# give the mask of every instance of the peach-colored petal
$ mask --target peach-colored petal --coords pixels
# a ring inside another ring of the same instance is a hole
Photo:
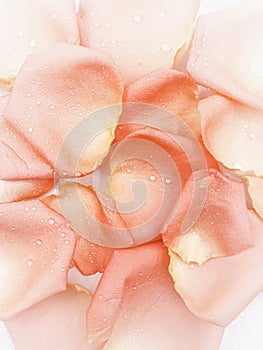
[[[130,1],[115,0],[110,2],[106,0],[80,0],[79,20],[81,44],[85,46],[98,49],[109,53],[114,59],[121,72],[126,84],[158,67],[167,68],[172,66],[176,53],[191,39],[193,28],[193,21],[199,5],[200,0],[166,0],[164,1],[156,0],[149,2],[140,0]]]
[[[155,350],[164,349],[168,350],[181,349],[218,349],[223,329],[210,323],[201,320],[189,312],[180,298],[173,288],[171,279],[168,273],[168,257],[166,249],[159,243],[155,243],[131,249],[115,251],[112,258],[101,279],[89,308],[87,320],[89,338],[94,348],[99,349],[104,345],[104,349],[120,349],[131,350],[150,349]]]
[[[242,175],[263,176],[263,162],[259,161],[258,155],[263,153],[263,111],[251,108],[219,95],[214,95],[202,100],[199,105],[199,109],[202,119],[202,132],[204,142],[207,148],[218,161],[224,164],[227,168],[235,170]]]
[[[8,0],[10,1],[0,0],[0,7],[1,18],[0,27],[0,45],[1,49],[0,60],[0,88],[11,89],[16,75],[27,56],[51,46],[56,43],[62,41],[77,44],[79,41],[79,37],[77,19],[75,11],[75,4],[73,0],[58,0],[54,1],[42,0],[35,1],[25,0]]]
[[[194,264],[189,265],[183,262],[176,254],[171,251],[170,272],[174,280],[176,290],[180,294],[191,311],[199,317],[221,325],[226,325],[232,321],[256,296],[263,288],[263,222],[253,213],[249,214],[251,227],[255,237],[255,246],[244,251],[236,255],[228,257],[213,259],[201,266]]]
[[[261,35],[263,28],[262,15],[263,17],[263,4],[261,0],[253,0],[241,3],[229,8],[203,16],[199,19],[195,33],[188,63],[188,70],[190,74],[198,83],[244,103],[257,107],[263,107],[262,97],[263,95],[263,46]]]
[[[28,57],[18,75],[5,112],[5,120],[31,144],[49,162],[60,176],[73,176],[92,171],[100,163],[114,136],[113,131],[118,119],[121,109],[122,88],[117,74],[111,59],[101,53],[85,48],[64,43],[60,43],[40,53]]]
[[[134,102],[151,104],[156,105],[172,113],[175,117],[179,117],[188,124],[197,135],[199,135],[201,131],[201,122],[197,107],[198,103],[198,96],[197,85],[192,82],[185,74],[171,69],[157,69],[140,78],[128,86],[125,92],[124,98],[124,102]]]
[[[18,133],[5,121],[1,119],[0,122],[0,203],[5,202],[9,202],[23,199],[36,197],[46,192],[52,188],[54,181],[53,171],[51,167],[48,163],[31,144],[26,141],[23,136]]]
[[[45,298],[55,293],[65,289],[67,270],[70,264],[74,249],[75,241],[75,236],[68,226],[63,218],[38,200],[31,200],[5,204],[0,204],[0,227],[1,233],[0,238],[1,242],[0,247],[1,251],[0,256],[0,319],[6,319],[12,317],[17,313]]]
[[[91,299],[91,294],[83,288],[76,285],[68,285],[67,290],[50,297],[26,310],[22,312],[14,318],[5,323],[17,350],[44,350],[48,349],[65,350],[89,350],[87,339],[86,314]]]
[[[255,210],[260,216],[263,220],[263,178],[249,177],[247,178],[248,190],[249,194],[252,200],[252,203],[253,207]]]
[[[104,272],[105,267],[106,267],[113,252],[113,249],[105,247],[100,246],[90,242],[78,235],[76,246],[74,253],[73,260],[75,264],[82,274],[86,275],[90,275],[94,274],[98,272]]]
[[[38,179],[36,180],[16,180],[12,181],[8,180],[0,180],[0,203],[5,203],[29,198],[33,198],[37,197],[42,194],[49,191],[52,187],[55,182],[51,179]]]
[[[227,256],[235,254],[252,246],[254,242],[247,213],[243,184],[232,180],[224,176],[214,169],[210,169],[208,173],[202,171],[193,173],[184,187],[177,214],[172,222],[163,236],[164,242],[172,251],[176,253],[186,262],[193,262],[201,264],[213,257]],[[194,197],[194,191],[197,187],[196,197]]]
[[[89,241],[75,232],[76,236],[76,244],[73,257],[73,261],[77,268],[85,275],[90,275],[94,274],[98,272],[103,272],[113,252],[113,249],[98,245]],[[42,198],[41,201],[57,212],[62,214],[61,209],[63,210],[63,203],[60,207],[60,198],[55,195],[51,195]],[[81,199],[87,195],[90,190],[92,194],[92,190],[80,185],[76,185],[79,187],[79,191]],[[60,185],[60,189],[68,185]],[[90,230],[87,226],[87,235]],[[81,232],[85,232],[85,228],[82,229]],[[89,201],[88,204],[88,208],[90,209]],[[81,217],[80,221],[84,219]],[[86,201],[83,202],[86,203]]]

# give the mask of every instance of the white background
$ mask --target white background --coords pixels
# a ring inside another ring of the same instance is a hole
[[[226,328],[225,334],[221,345],[220,350],[263,350],[263,294],[261,293],[242,313],[231,325]],[[199,10],[199,14],[204,14],[242,1],[240,0],[201,0],[201,5]],[[13,345],[4,327],[3,323],[0,322],[0,350],[15,350]],[[90,282],[79,275],[71,276],[72,282],[81,282],[90,287]],[[94,281],[94,277],[92,277],[88,280]],[[244,286],[240,286],[241,289]]]

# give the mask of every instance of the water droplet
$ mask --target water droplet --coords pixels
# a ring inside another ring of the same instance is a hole
[[[68,245],[69,244],[69,240],[65,240],[65,244]]]
[[[24,32],[22,31],[18,31],[17,34],[18,37],[21,38],[24,36]]]
[[[253,139],[255,138],[255,133],[254,135],[253,133],[248,136]]]
[[[42,240],[40,239],[39,239],[36,241],[37,245],[41,245],[42,244]]]
[[[133,18],[134,22],[139,23],[140,23],[142,19],[141,16],[137,15],[136,14]]]
[[[48,221],[48,222],[50,225],[54,225],[55,224],[55,220],[52,218],[51,217]]]
[[[172,180],[170,178],[166,178],[165,181],[166,184],[171,184]]]
[[[55,106],[54,105],[50,105],[50,109],[53,110],[55,109]]]
[[[24,209],[25,211],[29,211],[30,209],[27,205]]]
[[[127,171],[126,172],[130,174],[131,173],[131,169],[129,168],[125,170]]]
[[[152,175],[149,177],[150,181],[155,181],[156,180],[156,176]]]
[[[164,12],[160,12],[160,17],[164,17],[165,15],[165,13]]]
[[[29,45],[30,48],[35,48],[37,44],[37,41],[35,39],[31,39],[33,40],[30,40]]]
[[[111,28],[111,24],[106,24],[106,28]]]
[[[28,130],[30,133],[34,131],[35,130],[31,127],[29,127]]]
[[[163,52],[167,52],[167,53],[171,51],[171,46],[170,45],[166,43],[162,43],[161,45],[161,49]]]
[[[63,238],[66,236],[65,233],[66,232],[63,232],[59,235]]]
[[[32,267],[33,263],[33,260],[31,259],[29,259],[27,263],[28,268],[29,267]]]
[[[209,66],[208,62],[204,62],[203,65],[203,66],[208,67]]]
[[[56,19],[57,18],[57,14],[56,13],[52,13],[51,17],[53,18],[51,19]]]

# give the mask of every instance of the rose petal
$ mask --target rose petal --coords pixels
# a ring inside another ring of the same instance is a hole
[[[1,49],[0,64],[0,88],[11,89],[16,75],[27,56],[51,46],[56,43],[62,41],[72,43],[78,43],[79,39],[78,27],[75,9],[75,4],[73,0],[57,0],[53,2],[42,0],[34,1],[26,0],[22,1],[16,0],[5,1],[1,0],[0,3],[1,20],[0,27],[0,45]]]
[[[252,200],[253,207],[260,217],[263,219],[263,179],[254,177],[249,177],[247,178],[248,186],[248,191],[250,196]]]
[[[222,328],[200,320],[188,311],[182,301],[173,288],[171,279],[167,271],[168,259],[167,252],[159,242],[144,246],[131,249],[115,251],[112,258],[103,275],[90,306],[87,319],[89,337],[92,345],[98,350],[103,344],[105,349],[119,348],[120,344],[122,349],[165,349],[169,350],[178,349],[216,349],[219,344],[222,333]]]
[[[0,247],[1,251],[0,256],[0,319],[6,319],[12,317],[17,313],[45,298],[55,293],[65,289],[67,270],[70,264],[73,253],[75,242],[75,238],[74,233],[70,230],[62,217],[39,201],[36,200],[4,204],[0,204],[0,227],[1,233],[0,238],[1,242]]]
[[[69,285],[66,291],[56,294],[50,297],[17,315],[16,317],[4,323],[5,324],[11,336],[17,350],[56,349],[62,350],[83,349],[89,349],[87,342],[87,338],[86,315],[87,309],[91,300],[91,296],[88,291],[81,287],[77,286]]]
[[[250,247],[254,244],[253,236],[250,227],[246,206],[246,201],[244,191],[243,184],[232,180],[224,176],[214,169],[210,169],[208,174],[202,171],[194,173],[189,179],[183,190],[179,209],[173,221],[163,235],[164,242],[171,250],[179,255],[186,263],[193,262],[202,264],[211,258],[236,254]],[[194,192],[197,187],[196,198]]]
[[[37,180],[24,180],[10,181],[0,180],[0,203],[3,203],[16,201],[29,198],[33,198],[37,197],[42,194],[49,191],[52,187],[55,182],[51,179],[39,179]]]
[[[191,0],[186,2],[182,0],[164,1],[157,0],[150,3],[139,0],[133,1],[123,1],[117,0],[109,2],[105,0],[80,0],[79,21],[81,44],[85,46],[98,49],[109,53],[114,59],[119,67],[126,84],[158,67],[167,68],[171,67],[175,56],[180,48],[188,45],[192,35],[194,18],[199,5],[199,0]]]
[[[200,128],[201,122],[197,107],[198,107],[198,96],[197,85],[192,82],[185,74],[171,69],[157,69],[140,78],[128,86],[125,92],[124,102],[134,102],[151,104],[156,105],[166,110],[175,116],[180,118],[188,124],[199,135],[201,131]]]
[[[9,202],[23,199],[36,197],[50,190],[54,183],[53,171],[48,163],[31,144],[25,141],[24,137],[15,131],[8,123],[3,120],[0,120],[0,203],[5,202]]]
[[[217,91],[232,98],[256,107],[263,107],[262,97],[263,91],[263,72],[262,68],[263,52],[263,44],[261,38],[263,27],[262,17],[263,13],[263,4],[261,0],[253,0],[244,2],[220,11],[203,16],[199,20],[196,29],[190,54],[188,65],[188,71],[193,78],[200,84]]]
[[[113,249],[98,245],[89,241],[81,236],[75,231],[76,239],[76,244],[74,253],[73,257],[73,261],[82,274],[87,275],[92,275],[98,272],[103,272],[113,252]],[[64,205],[60,206],[60,199],[55,195],[51,195],[42,198],[41,201],[57,212],[62,214],[61,210]],[[85,194],[85,190],[88,194],[89,189],[81,186],[82,185],[76,185],[79,186],[79,193]],[[60,185],[60,189],[67,185],[65,182],[65,185]],[[80,221],[83,219],[79,215]],[[82,197],[82,195],[79,196]]]
[[[222,325],[226,325],[235,319],[238,315],[256,296],[263,289],[263,234],[263,222],[253,213],[249,213],[250,222],[252,230],[255,236],[255,246],[244,251],[236,255],[228,257],[213,259],[201,266],[193,264],[190,265],[183,262],[176,254],[171,251],[170,272],[174,280],[176,290],[181,295],[189,309],[200,318]]]
[[[240,104],[224,97],[217,95],[213,95],[201,101],[199,105],[199,109],[202,119],[202,132],[204,142],[207,148],[218,161],[224,164],[227,168],[236,170],[240,175],[263,176],[263,162],[258,160],[258,155],[263,153],[263,112]]]
[[[122,89],[116,72],[111,60],[101,53],[82,47],[62,43],[56,45],[50,49],[29,57],[24,64],[17,78],[5,112],[5,120],[31,144],[37,149],[40,155],[44,156],[60,176],[75,176],[76,172],[85,173],[92,171],[99,163],[107,150],[114,136],[113,131],[118,119],[121,109],[120,104],[122,96]]]
[[[77,237],[77,242],[73,258],[75,264],[82,274],[87,275],[92,275],[98,272],[104,272],[105,267],[106,267],[113,252],[113,249],[105,247],[100,246],[90,242],[80,236]]]

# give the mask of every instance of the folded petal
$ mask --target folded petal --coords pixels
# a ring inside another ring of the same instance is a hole
[[[91,294],[83,288],[77,285],[68,285],[66,291],[58,293],[22,312],[14,318],[4,323],[6,326],[17,350],[36,350],[57,349],[61,350],[84,349],[88,350],[87,338],[86,315],[89,304],[91,300]]]
[[[199,18],[194,36],[188,64],[188,71],[196,82],[242,102],[257,107],[263,107],[262,97],[263,93],[263,44],[261,38],[263,27],[262,17],[263,13],[263,4],[261,0],[253,0],[251,1],[246,1],[226,9],[203,16]]]
[[[247,177],[247,181],[248,189],[249,194],[252,200],[252,203],[253,207],[260,217],[263,219],[263,179],[261,178],[251,177]]]
[[[53,294],[65,289],[67,271],[70,264],[74,249],[75,241],[75,235],[68,227],[68,225],[63,218],[38,200],[31,200],[5,204],[0,204],[0,227],[1,233],[0,238],[1,242],[0,247],[0,318],[5,319],[9,318],[28,307]]]
[[[159,106],[174,115],[175,119],[179,117],[184,121],[198,134],[200,134],[201,122],[197,107],[198,107],[198,96],[197,85],[192,82],[186,74],[170,69],[158,69],[147,74],[135,81],[127,87],[124,97],[124,102],[134,102],[151,104]]]
[[[114,136],[114,131],[121,109],[122,88],[117,73],[111,60],[103,54],[86,48],[60,43],[40,53],[28,57],[18,75],[5,112],[5,120],[49,162],[59,176],[73,176],[92,171],[100,163]]]
[[[62,41],[77,44],[79,41],[79,37],[77,19],[75,9],[75,4],[73,0],[58,0],[54,1],[40,0],[33,2],[29,0],[12,0],[8,1],[0,0],[1,19],[0,28],[0,45],[1,49],[0,62],[0,88],[11,89],[16,75],[27,56],[51,46],[56,43]]]
[[[80,0],[79,21],[81,44],[85,46],[98,49],[109,53],[114,59],[121,72],[126,84],[158,67],[167,68],[171,67],[175,56],[181,47],[185,49],[188,45],[192,35],[194,18],[199,5],[200,0],[190,0],[186,2],[182,0],[167,0],[163,1],[157,0],[151,2],[147,2],[139,0],[133,1],[126,0],[126,1],[115,0],[110,3],[106,0]]]
[[[1,118],[0,123],[0,203],[7,202],[36,197],[46,192],[51,189],[54,183],[54,177],[52,168],[43,156],[29,143],[25,140],[23,136],[18,133],[5,121]]]
[[[259,161],[258,155],[263,153],[263,111],[251,108],[219,95],[214,95],[202,100],[199,105],[199,109],[202,119],[202,131],[204,143],[207,148],[218,161],[224,164],[227,168],[235,170],[242,175],[263,176],[263,162]]]
[[[173,278],[175,284],[175,288],[181,296],[190,310],[196,315],[201,318],[221,325],[226,325],[233,321],[244,308],[255,298],[258,293],[262,291],[263,285],[263,223],[252,211],[249,215],[251,227],[255,237],[255,246],[252,247],[232,256],[222,258],[212,259],[201,266],[194,264],[189,265],[183,262],[178,256],[170,250],[170,273]]]
[[[179,255],[186,263],[193,262],[201,264],[214,257],[226,256],[236,254],[245,249],[251,247],[254,243],[253,235],[251,231],[247,210],[243,184],[232,180],[224,176],[214,169],[210,169],[208,173],[203,171],[195,172],[189,179],[183,190],[179,205],[179,209],[167,230],[163,235],[163,239],[165,243],[171,250]]]
[[[16,201],[29,198],[33,198],[37,197],[42,194],[49,191],[52,187],[55,182],[51,179],[39,179],[35,180],[17,180],[13,181],[5,180],[0,180],[0,203],[4,203]]]
[[[161,243],[155,243],[131,249],[115,251],[112,258],[101,279],[88,311],[87,321],[89,338],[95,349],[100,349],[104,344],[104,349],[150,349],[155,350],[163,348],[168,350],[179,349],[217,349],[223,332],[222,328],[201,320],[188,311],[183,302],[173,288],[171,279],[167,270],[168,258],[166,249],[162,247]]]

